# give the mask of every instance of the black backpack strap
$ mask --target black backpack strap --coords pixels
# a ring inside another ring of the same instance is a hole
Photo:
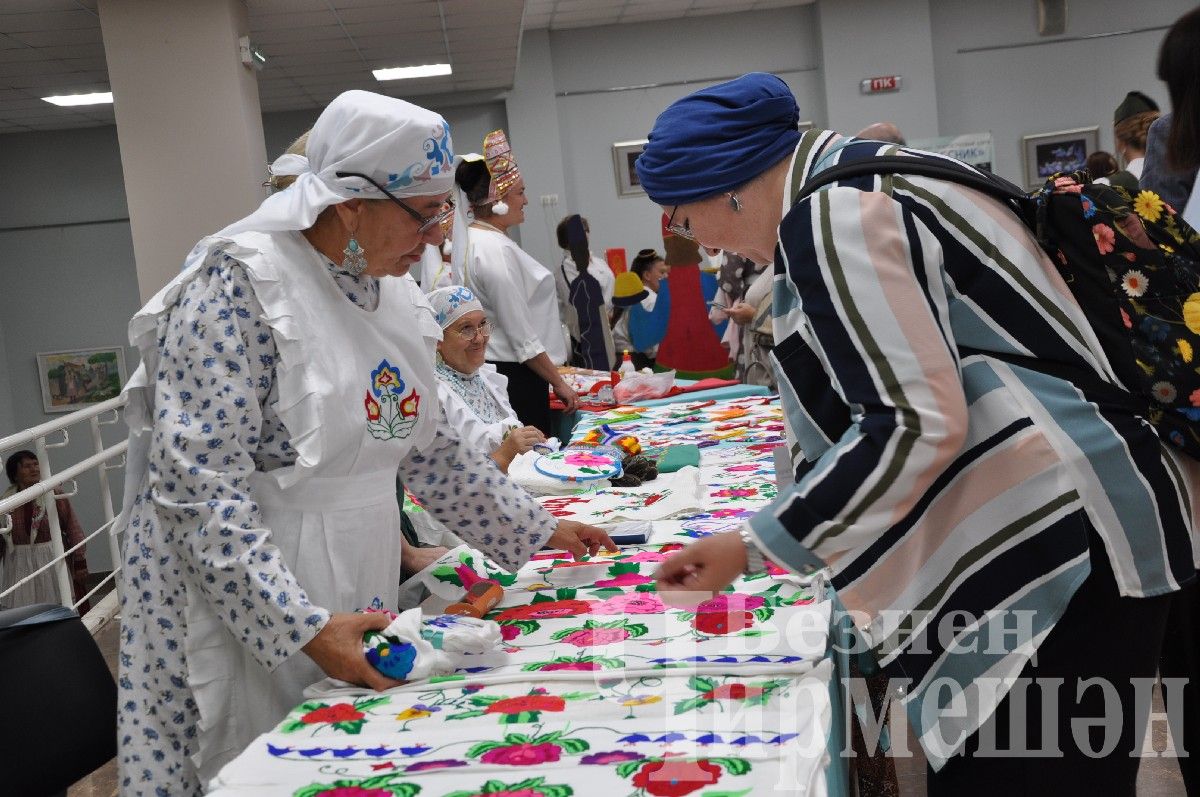
[[[1006,203],[1019,203],[1028,196],[1019,187],[995,175],[977,172],[949,161],[915,156],[877,156],[835,165],[821,171],[798,189],[792,204],[800,201],[826,185],[843,180],[867,175],[898,174],[922,176],[954,183],[975,189]]]

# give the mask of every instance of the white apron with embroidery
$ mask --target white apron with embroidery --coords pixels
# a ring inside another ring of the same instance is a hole
[[[277,344],[278,413],[298,455],[295,465],[251,476],[251,498],[258,503],[271,539],[313,604],[333,612],[351,612],[367,606],[378,596],[389,609],[397,606],[402,536],[395,486],[398,465],[411,449],[424,447],[434,438],[438,412],[433,357],[440,331],[418,288],[407,279],[381,279],[377,309],[368,312],[351,302],[336,284],[319,256],[298,233],[239,233],[224,250],[244,264]],[[198,590],[190,591],[185,642],[189,682],[201,716],[199,753],[193,757],[203,784],[259,734],[271,728],[302,699],[302,690],[325,675],[303,652],[268,673],[230,633]]]

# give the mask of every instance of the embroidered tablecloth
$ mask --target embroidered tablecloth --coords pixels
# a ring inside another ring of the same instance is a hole
[[[585,795],[731,797],[762,793],[826,795],[829,739],[837,709],[831,704],[833,663],[827,656],[830,608],[822,587],[778,568],[738,580],[723,593],[689,610],[666,607],[654,591],[653,573],[658,563],[692,539],[733,529],[776,494],[771,450],[782,442],[782,424],[775,401],[756,398],[645,409],[621,408],[581,423],[576,435],[599,423],[618,424],[651,447],[685,441],[703,444],[699,480],[705,500],[671,520],[655,521],[649,543],[575,562],[559,552],[540,552],[517,573],[507,573],[463,545],[417,575],[432,593],[426,605],[431,612],[461,593],[464,571],[496,579],[506,588],[503,600],[488,617],[501,625],[505,648],[469,659],[458,673],[377,693],[327,680],[309,689],[306,700],[220,772],[211,794],[310,797],[554,797]],[[585,517],[587,504],[605,495],[636,500],[647,491],[614,489],[578,495],[576,517]]]

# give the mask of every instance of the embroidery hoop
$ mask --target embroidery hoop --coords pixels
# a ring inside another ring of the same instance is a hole
[[[623,454],[609,449],[594,448],[582,449],[574,448],[556,451],[541,455],[534,462],[534,468],[540,474],[566,482],[588,482],[620,477],[623,471],[622,462]],[[599,462],[582,465],[566,462],[567,457],[577,457],[582,455],[605,459],[604,463]]]

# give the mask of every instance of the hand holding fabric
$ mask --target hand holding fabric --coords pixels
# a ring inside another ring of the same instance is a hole
[[[389,623],[388,615],[381,613],[334,613],[313,639],[301,648],[329,677],[381,691],[397,686],[403,682],[386,677],[368,664],[362,653],[362,642],[364,634],[386,628]]]
[[[547,542],[547,546],[568,551],[576,559],[586,555],[596,555],[602,547],[607,550],[616,550],[618,547],[602,529],[575,521],[567,520],[560,520],[554,533]]]
[[[663,562],[656,572],[656,585],[658,594],[666,604],[679,607],[688,607],[710,598],[718,591],[734,581],[742,572],[746,564],[745,545],[737,532],[729,532],[704,538],[688,546]]]
[[[442,615],[423,618],[420,608],[414,608],[392,618],[384,629],[365,632],[361,641],[363,657],[372,668],[391,678],[413,681],[451,673],[464,664],[463,656],[484,653],[499,647],[502,641],[499,626],[494,622],[464,616]],[[367,612],[387,619],[390,613]]]

